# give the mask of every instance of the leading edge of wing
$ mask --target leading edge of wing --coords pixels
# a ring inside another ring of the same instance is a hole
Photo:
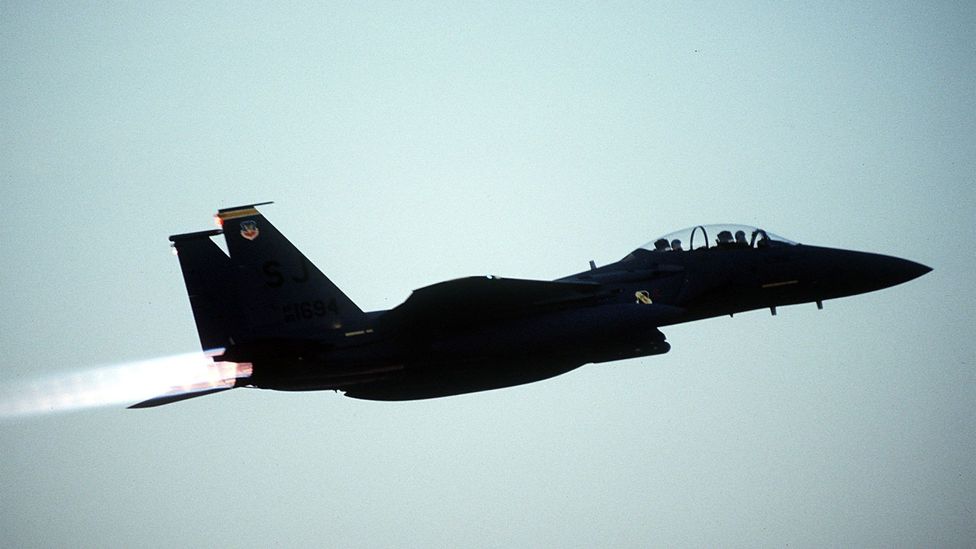
[[[491,276],[478,276],[449,280],[415,290],[405,302],[383,315],[381,323],[411,326],[447,325],[458,323],[468,323],[506,316],[527,313],[550,307],[557,307],[568,303],[593,299],[602,287],[599,283],[546,281],[522,279],[510,279]]]

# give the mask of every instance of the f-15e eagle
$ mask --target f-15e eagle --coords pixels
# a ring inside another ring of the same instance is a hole
[[[614,263],[550,281],[477,276],[440,282],[414,291],[405,302],[390,310],[364,312],[292,244],[256,208],[264,203],[218,210],[221,229],[170,236],[182,270],[202,348],[222,364],[235,365],[229,384],[183,387],[131,407],[152,407],[240,386],[290,391],[335,390],[353,398],[390,401],[434,398],[519,385],[563,374],[584,365],[666,353],[670,348],[660,327],[751,310],[814,302],[873,291],[909,281],[930,271],[929,267],[903,259],[877,254],[798,244],[758,228],[739,225],[696,226],[658,238]],[[229,256],[211,239],[223,234]]]

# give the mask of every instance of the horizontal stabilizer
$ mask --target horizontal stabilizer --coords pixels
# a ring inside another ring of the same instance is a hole
[[[177,392],[152,398],[129,406],[128,409],[150,408],[180,401],[191,398],[208,395],[214,393],[231,389],[234,387],[217,387],[198,391],[188,392]]]
[[[383,316],[380,322],[418,328],[447,325],[469,324],[502,317],[529,314],[550,308],[557,308],[565,304],[593,299],[599,292],[602,286],[598,283],[545,281],[520,279],[510,279],[488,276],[462,278],[443,282],[415,290],[406,301]]]

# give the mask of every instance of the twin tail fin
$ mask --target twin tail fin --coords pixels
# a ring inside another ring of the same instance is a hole
[[[324,336],[328,332],[359,324],[364,320],[364,312],[350,299],[256,209],[264,203],[222,209],[216,214],[222,229],[170,236],[177,253],[203,349],[207,350],[265,339],[304,339]],[[223,233],[229,256],[211,238]]]

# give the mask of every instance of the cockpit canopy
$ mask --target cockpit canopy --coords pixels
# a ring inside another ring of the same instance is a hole
[[[665,235],[646,244],[640,248],[654,252],[677,252],[703,249],[726,248],[761,248],[773,246],[792,246],[796,243],[759,228],[745,225],[725,224],[715,224],[713,225],[702,225],[691,227]]]

